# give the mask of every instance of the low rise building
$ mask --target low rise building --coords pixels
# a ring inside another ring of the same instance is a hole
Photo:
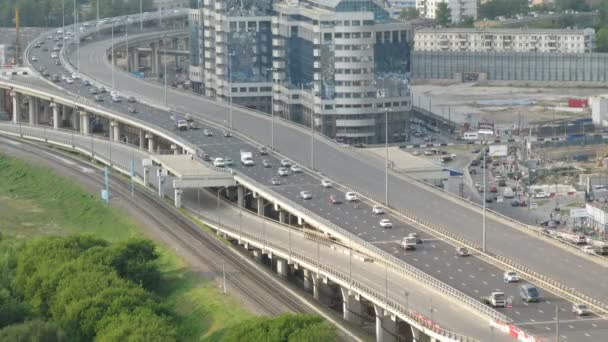
[[[589,104],[591,108],[592,114],[592,120],[594,125],[604,127],[608,127],[608,95],[600,95],[602,96],[597,96],[589,98]]]
[[[422,17],[429,19],[436,19],[436,12],[440,3],[447,3],[451,13],[451,18],[453,23],[458,23],[468,18],[477,19],[477,0],[416,0],[416,6]]]
[[[501,29],[439,28],[422,28],[415,31],[414,44],[415,51],[461,51],[484,52],[536,52],[559,53],[584,53],[593,52],[595,45],[595,32],[592,28],[584,29]]]
[[[608,204],[601,202],[597,201],[587,202],[585,208],[587,216],[587,221],[589,226],[593,227],[597,231],[603,233],[608,231]]]

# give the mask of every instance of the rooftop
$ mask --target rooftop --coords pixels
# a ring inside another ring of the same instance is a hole
[[[437,32],[464,33],[519,33],[542,34],[583,34],[591,31],[587,31],[593,29],[541,29],[519,28],[511,28],[513,29],[505,28],[421,28],[415,31],[418,32],[426,32],[430,33]]]

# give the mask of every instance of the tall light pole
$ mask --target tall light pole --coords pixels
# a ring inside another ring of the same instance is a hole
[[[128,31],[128,21],[129,20],[125,21],[125,26],[126,44],[126,52],[127,68],[127,72],[128,72],[132,71],[130,69],[129,50]]]
[[[313,169],[313,171],[315,167],[314,164],[314,109],[311,113],[310,133],[311,155],[311,169]]]
[[[99,0],[96,0],[96,28],[99,24]]]
[[[387,107],[385,110],[385,204],[388,208],[389,204],[389,189],[388,182],[389,162],[388,141],[388,114],[389,110]]]
[[[64,41],[63,39],[65,36],[65,0],[62,0],[62,36],[61,34],[62,41]]]
[[[143,0],[140,0],[140,30],[143,30]]]
[[[273,73],[275,69],[273,68],[267,68],[267,70],[271,72],[271,77],[273,84],[271,95],[271,149],[274,150],[274,80]]]
[[[114,68],[114,23],[112,20],[111,33],[111,66],[112,64],[111,72],[112,84],[112,88],[115,89],[115,85]]]
[[[485,254],[486,250],[486,195],[487,191],[486,176],[487,172],[486,155],[486,147],[487,147],[484,143],[483,162],[483,184],[484,188],[483,195],[483,202],[482,235],[482,250]]]
[[[74,30],[74,35],[76,40],[77,56],[77,70],[79,74],[80,61],[79,46],[79,37],[78,18],[78,14],[76,4],[76,0],[74,0],[73,3],[74,13],[73,11],[74,26],[73,24]]]
[[[228,69],[229,75],[229,94],[230,98],[229,113],[229,126],[231,130],[233,127],[233,103],[232,82],[232,57],[236,54],[233,52],[228,53],[229,59],[229,71]]]
[[[166,107],[167,105],[167,66],[166,59],[165,57],[164,70],[164,103]]]

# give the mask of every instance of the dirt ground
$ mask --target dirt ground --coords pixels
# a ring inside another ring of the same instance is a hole
[[[608,89],[602,88],[547,88],[492,86],[478,86],[472,83],[444,85],[427,83],[413,85],[413,105],[428,109],[430,100],[433,111],[456,122],[474,125],[481,121],[486,122],[493,122],[497,127],[508,128],[514,128],[521,122],[522,127],[543,122],[573,118],[590,117],[590,110],[586,109],[581,112],[571,112],[558,109],[554,111],[554,107],[567,107],[567,101],[571,98],[588,98],[595,95],[608,94]],[[477,102],[489,100],[526,102],[530,104],[505,104],[483,105]]]

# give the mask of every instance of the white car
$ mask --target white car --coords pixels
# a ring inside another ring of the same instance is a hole
[[[330,181],[326,179],[325,179],[321,181],[321,185],[325,188],[331,188],[332,186],[332,185],[331,181]]]
[[[503,275],[503,279],[504,283],[518,282],[520,279],[518,275],[515,271],[505,271]]]
[[[119,96],[119,93],[116,91],[111,91],[110,94],[111,97],[114,97]]]
[[[540,193],[535,193],[533,197],[536,198],[540,199],[544,198],[548,198],[551,196],[545,192],[538,192]]]
[[[352,192],[347,192],[345,195],[345,199],[348,201],[357,201],[357,197],[356,193]]]
[[[81,77],[76,73],[72,73],[72,76],[70,76],[74,79],[78,79]]]
[[[392,222],[388,219],[383,219],[379,221],[379,223],[380,227],[385,228],[392,228]]]
[[[112,96],[112,101],[115,102],[121,102],[121,97],[119,96]]]
[[[379,206],[373,206],[372,210],[372,214],[375,215],[380,215],[385,213],[383,208]]]
[[[31,59],[31,61],[38,61],[38,58],[36,56],[32,56]]]
[[[213,135],[212,131],[208,129],[204,129],[203,132],[204,135],[208,137],[214,136]]]
[[[286,167],[282,167],[278,169],[278,175],[281,176],[288,176],[289,174],[289,169],[285,168]]]
[[[291,166],[291,162],[290,161],[286,159],[282,159],[280,162],[280,165],[284,167],[289,167]]]
[[[71,84],[75,83],[73,82],[75,81],[71,78],[66,78],[66,83]]]
[[[591,312],[587,305],[583,304],[573,304],[572,311],[572,312],[578,316],[585,316],[591,314]]]
[[[312,198],[312,193],[309,191],[301,191],[300,194],[300,198],[304,200],[307,200]]]
[[[280,179],[273,177],[271,180],[271,184],[274,185],[279,185],[281,184]]]
[[[302,168],[297,165],[293,165],[290,167],[291,171],[291,172],[296,173],[300,173],[302,172]]]
[[[225,167],[225,163],[223,158],[215,158],[213,162],[213,165],[216,167]]]
[[[54,59],[58,58],[58,54],[56,52],[52,52],[54,53],[51,53],[51,58]]]

